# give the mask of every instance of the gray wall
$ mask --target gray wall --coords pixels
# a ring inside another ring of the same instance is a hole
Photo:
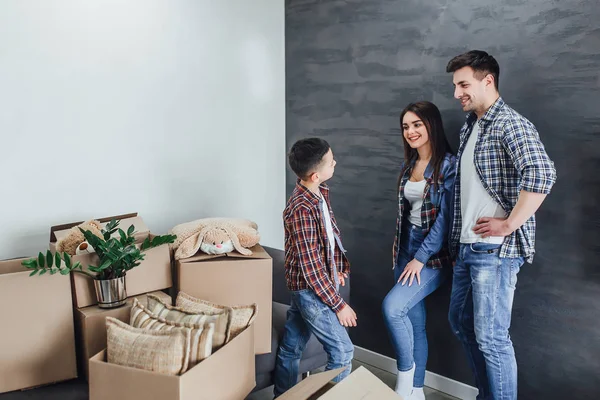
[[[338,162],[334,178],[330,181],[333,205],[352,264],[352,304],[359,317],[359,326],[351,332],[356,345],[394,357],[379,309],[383,298],[392,285],[391,254],[396,211],[395,184],[403,152],[397,114],[409,102],[423,99],[435,102],[442,111],[451,144],[456,148],[464,116],[452,94],[451,76],[444,72],[446,63],[453,56],[473,48],[488,50],[501,64],[500,91],[507,102],[535,123],[558,170],[560,180],[538,214],[537,256],[533,265],[526,265],[519,275],[511,333],[518,357],[520,399],[600,399],[600,261],[600,214],[596,203],[600,193],[600,30],[597,23],[600,13],[597,1],[564,0],[560,2],[508,0],[404,1],[363,0],[345,1],[287,1],[286,6],[286,57],[287,147],[302,136],[317,135],[329,141]],[[449,283],[428,299],[428,325],[430,344],[429,370],[469,384],[474,384],[462,350],[448,328],[447,317]],[[292,190],[294,178],[288,167],[287,194]]]

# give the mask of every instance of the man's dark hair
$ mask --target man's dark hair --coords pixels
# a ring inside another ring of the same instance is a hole
[[[314,170],[321,163],[323,158],[330,148],[330,146],[327,141],[319,138],[306,138],[298,141],[293,145],[288,155],[289,166],[300,179],[307,179]]]
[[[477,50],[473,50],[457,56],[450,60],[445,72],[452,73],[464,67],[470,67],[474,70],[474,74],[477,79],[481,80],[490,73],[493,76],[496,89],[498,91],[499,83],[499,76],[500,72],[499,65],[495,58],[484,51]]]

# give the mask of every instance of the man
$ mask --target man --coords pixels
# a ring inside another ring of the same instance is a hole
[[[453,218],[449,241],[451,251],[456,258],[449,315],[451,327],[464,346],[479,389],[478,399],[517,399],[517,367],[514,350],[509,334],[514,293],[516,286],[517,274],[525,260],[531,263],[534,255],[535,225],[534,214],[549,193],[556,179],[554,164],[548,157],[534,125],[507,105],[498,93],[499,65],[495,59],[483,51],[470,51],[452,59],[447,66],[447,73],[453,73],[454,95],[469,114],[460,134],[460,144],[457,156],[457,174],[455,182]]]

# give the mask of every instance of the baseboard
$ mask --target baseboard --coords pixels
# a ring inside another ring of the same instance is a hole
[[[425,381],[425,385],[436,390],[463,400],[475,400],[478,392],[476,388],[429,371],[426,371]],[[396,361],[389,357],[363,348],[355,345],[354,359],[362,363],[370,365],[393,374],[397,373]]]

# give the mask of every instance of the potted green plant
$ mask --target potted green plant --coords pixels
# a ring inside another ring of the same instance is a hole
[[[118,227],[120,221],[112,219],[101,231],[103,238],[98,237],[88,230],[80,229],[89,245],[94,249],[99,258],[98,265],[89,265],[85,271],[80,262],[73,262],[69,253],[53,253],[48,250],[45,256],[41,251],[37,258],[32,258],[21,262],[25,267],[32,270],[29,276],[60,273],[66,275],[72,272],[81,273],[93,278],[99,307],[104,308],[118,307],[125,304],[127,298],[125,278],[127,271],[139,266],[145,255],[144,251],[164,244],[173,243],[177,235],[165,235],[146,238],[138,249],[135,243],[135,228],[132,224],[126,232]],[[118,233],[118,238],[113,234]]]

